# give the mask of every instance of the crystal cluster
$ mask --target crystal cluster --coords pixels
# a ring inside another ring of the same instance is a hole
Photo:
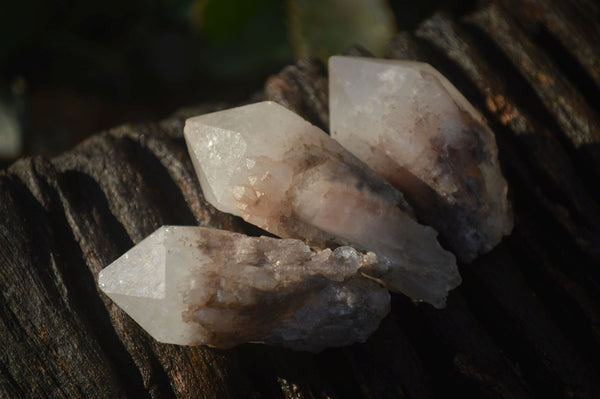
[[[394,291],[404,293],[417,300],[427,301],[437,307],[443,307],[448,291],[461,283],[453,255],[441,248],[436,238],[437,232],[430,227],[418,224],[402,195],[325,133],[296,114],[273,102],[263,102],[200,116],[187,120],[184,132],[189,150],[206,197],[219,210],[234,214],[278,236],[306,239],[311,246],[320,248],[339,245],[351,245],[359,249],[376,252],[381,261],[364,272]]]
[[[378,261],[373,253],[362,254],[350,247],[313,251],[300,240],[253,237],[221,230],[197,227],[169,226],[160,228],[100,273],[99,284],[103,291],[154,337],[161,342],[186,345],[205,344],[220,348],[229,348],[245,342],[262,342],[281,345],[298,350],[318,351],[327,347],[344,345],[366,340],[389,310],[389,292],[376,283],[361,276],[361,270]]]
[[[414,209],[419,220],[439,230],[443,242],[463,261],[471,261],[480,253],[489,251],[512,230],[513,220],[507,196],[507,184],[500,171],[494,135],[476,110],[450,82],[428,63],[336,56],[330,58],[329,67],[331,135],[346,148],[403,192]]]
[[[477,112],[445,78],[427,64],[333,56],[330,62],[330,97],[331,129],[334,139],[294,113],[271,101],[254,104],[187,119],[184,131],[190,155],[206,199],[218,210],[236,215],[281,238],[252,237],[216,229],[174,226],[160,228],[101,272],[98,286],[156,339],[168,343],[229,348],[244,342],[260,342],[311,351],[365,341],[391,308],[388,289],[441,308],[449,291],[461,283],[454,255],[439,244],[436,229],[441,232],[441,242],[466,262],[496,245],[512,229],[512,218],[506,194],[507,186],[499,168],[494,137]]]

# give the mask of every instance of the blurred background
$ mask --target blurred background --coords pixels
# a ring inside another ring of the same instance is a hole
[[[424,0],[416,1],[360,0],[107,0],[101,1],[51,0],[7,1],[0,1],[0,168],[8,165],[20,156],[33,155],[55,156],[91,134],[122,123],[162,119],[181,107],[208,101],[234,101],[246,98],[260,90],[266,77],[299,57],[317,57],[323,59],[354,44],[359,44],[376,55],[381,54],[385,43],[399,30],[410,30],[435,10],[441,9],[454,14],[465,13],[473,7],[476,0]]]

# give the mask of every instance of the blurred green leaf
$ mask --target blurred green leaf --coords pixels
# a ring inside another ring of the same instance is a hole
[[[208,69],[209,73],[224,79],[238,78],[243,75],[247,77],[259,71],[276,66],[288,61],[292,58],[292,51],[287,35],[287,26],[285,20],[285,6],[283,0],[195,0],[190,13],[192,20],[192,25],[197,27],[197,33],[202,41],[203,61],[203,66]]]
[[[356,44],[361,45],[376,55],[382,55],[385,44],[395,32],[394,17],[385,0],[288,0],[287,6],[290,34],[295,54],[300,57],[315,56],[325,60],[331,55],[338,53],[350,46]]]
[[[208,37],[214,40],[226,40],[230,39],[242,30],[245,25],[256,16],[256,15],[264,6],[269,0],[194,0],[191,10],[192,25]]]

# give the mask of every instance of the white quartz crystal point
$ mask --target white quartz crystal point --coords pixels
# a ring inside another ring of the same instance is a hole
[[[399,192],[325,133],[296,114],[273,102],[262,102],[187,119],[184,132],[189,151],[206,197],[217,209],[240,216],[247,221],[279,236],[305,239],[311,246],[323,248],[334,245],[351,245],[359,249],[376,252],[382,262],[365,272],[392,290],[403,293],[417,300],[427,301],[437,307],[444,307],[447,291],[460,284],[461,280],[452,254],[442,249],[436,239],[437,233],[432,228],[418,224],[413,217],[412,210]]]
[[[464,261],[471,261],[480,253],[489,251],[511,232],[513,224],[512,214],[507,195],[507,184],[501,173],[494,136],[482,117],[454,86],[436,70],[427,63],[340,56],[336,56],[329,59],[330,129],[333,137],[346,148],[402,191],[412,205],[419,220],[438,229],[443,242]]]
[[[101,289],[159,342],[187,345],[203,344],[221,348],[229,348],[245,342],[261,342],[280,345],[299,350],[318,351],[328,347],[348,345],[354,342],[364,342],[388,312],[390,299],[388,291],[376,283],[361,276],[361,269],[375,263],[377,259],[374,253],[362,254],[350,247],[340,247],[334,250],[313,251],[300,240],[253,237],[221,230],[197,227],[170,226],[160,228],[102,271],[98,282]]]

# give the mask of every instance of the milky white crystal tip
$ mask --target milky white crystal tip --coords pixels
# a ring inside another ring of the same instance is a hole
[[[298,350],[319,351],[325,348],[365,341],[388,312],[390,297],[388,291],[376,283],[361,276],[361,270],[378,261],[373,253],[362,254],[350,247],[313,251],[299,240],[252,237],[226,231],[199,227],[166,226],[157,230],[100,272],[98,283],[102,290],[159,342],[187,345],[203,344],[221,348],[229,348],[245,342],[261,342],[280,345]]]
[[[507,198],[507,184],[500,169],[495,138],[482,117],[455,87],[428,63],[341,56],[333,56],[329,61],[330,128],[332,137],[402,191],[413,208],[419,220],[438,229],[444,243],[463,261],[471,261],[480,253],[489,251],[512,230],[513,222],[510,204]]]
[[[364,272],[396,292],[401,292],[417,300],[427,301],[437,307],[443,307],[448,291],[461,283],[453,255],[442,248],[437,241],[435,230],[416,222],[411,208],[400,193],[377,174],[325,133],[296,114],[273,102],[262,102],[187,119],[184,131],[187,145],[206,198],[219,210],[240,216],[247,221],[281,237],[299,238],[318,248],[340,245],[351,245],[358,249],[375,252],[382,261]]]

